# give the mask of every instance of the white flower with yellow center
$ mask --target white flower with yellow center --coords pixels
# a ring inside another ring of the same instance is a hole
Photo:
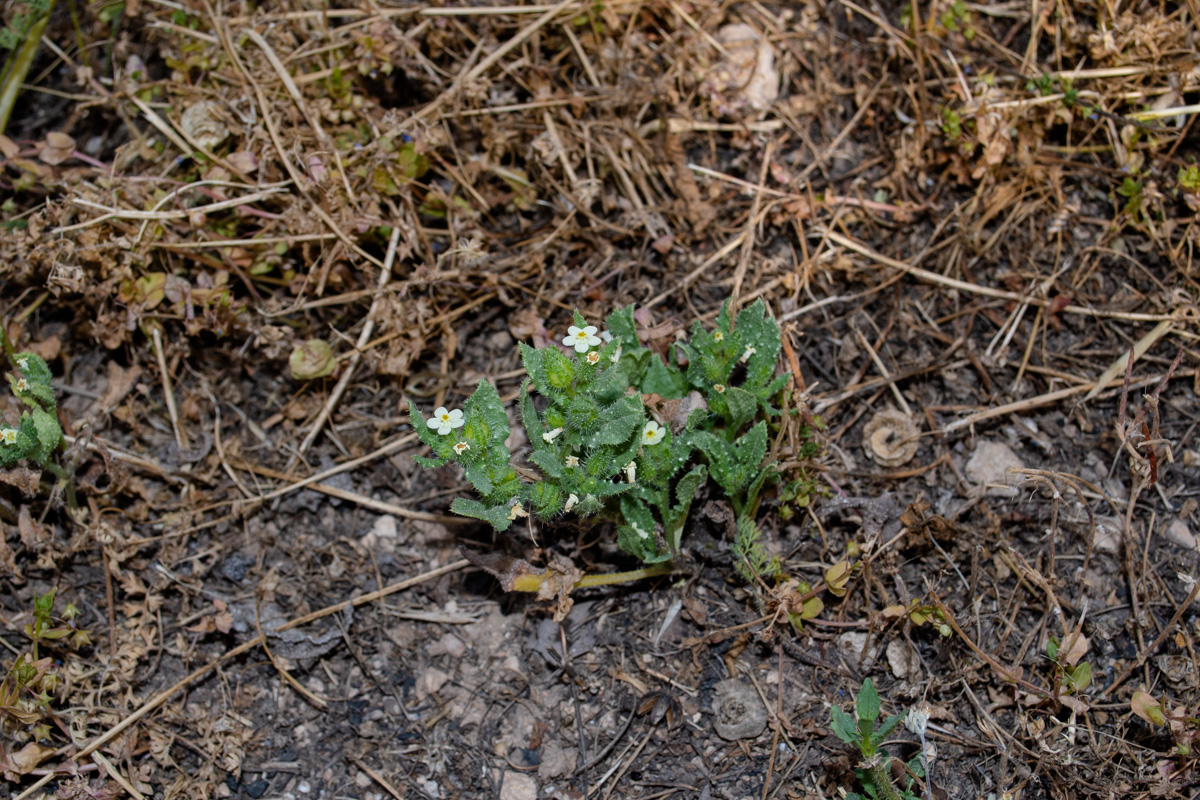
[[[600,362],[600,353],[596,351],[592,351],[587,354],[586,359],[589,364],[594,365]]]
[[[722,384],[714,384],[714,390],[719,394],[724,394],[726,387]]]
[[[17,359],[17,364],[20,370],[24,371],[28,371],[29,367],[28,364],[28,360],[25,356]]]
[[[742,363],[746,363],[757,351],[753,346],[748,346],[742,355],[739,360]]]
[[[448,411],[445,407],[439,407],[434,413],[434,415],[426,421],[428,427],[436,430],[439,435],[447,435],[454,429],[462,427],[465,423],[462,410],[456,409]]]
[[[514,521],[519,517],[528,517],[529,515],[519,500],[515,500],[510,507],[508,518],[510,521]]]
[[[578,467],[580,462],[578,457],[573,455],[568,455],[565,459],[565,466],[568,468],[574,468]]]
[[[598,328],[590,325],[583,328],[571,325],[568,329],[568,334],[562,341],[565,346],[574,348],[577,353],[582,354],[587,352],[589,348],[601,345],[602,340],[596,335]]]
[[[16,391],[20,393],[25,393],[28,389],[28,384],[26,378],[19,378],[16,383]]]
[[[571,493],[567,499],[564,507],[564,511],[569,512],[579,501],[578,495]]]
[[[0,437],[2,437],[3,443],[7,445],[15,445],[17,441],[17,430],[12,428],[4,428],[0,433]]]
[[[471,449],[469,444],[464,441],[460,441],[453,446],[453,448],[456,454],[461,456],[465,452]]]
[[[559,427],[542,434],[543,442],[550,443],[559,435],[563,432],[563,428]]]
[[[632,484],[636,482],[636,462],[631,461],[623,467],[626,479],[628,483]]]
[[[714,341],[719,343],[723,341],[725,335],[720,331],[716,331],[713,335]]]
[[[665,430],[654,420],[647,422],[644,428],[641,439],[642,444],[647,446],[656,445],[664,439],[665,435]]]

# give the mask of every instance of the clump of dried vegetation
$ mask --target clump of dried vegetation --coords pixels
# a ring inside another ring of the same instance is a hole
[[[768,378],[790,372],[784,422],[770,428],[763,460],[780,471],[747,517],[712,487],[690,502],[689,530],[649,554],[677,559],[690,580],[657,588],[677,600],[667,620],[620,614],[630,653],[649,652],[684,608],[678,670],[653,678],[688,702],[737,662],[778,670],[769,735],[740,746],[697,751],[711,786],[727,779],[760,796],[827,797],[853,780],[852,765],[829,727],[830,712],[873,676],[867,743],[881,706],[928,708],[929,764],[894,783],[914,796],[1189,797],[1198,778],[1197,547],[1197,245],[1200,240],[1200,9],[1195,2],[913,3],[572,0],[541,6],[262,4],[128,0],[96,4],[14,2],[6,7],[0,110],[13,109],[0,141],[0,316],[10,357],[28,353],[55,376],[36,410],[63,435],[37,453],[33,412],[5,396],[0,425],[27,435],[0,472],[1,770],[18,798],[203,797],[250,793],[272,737],[263,699],[290,692],[324,715],[337,705],[310,681],[333,648],[386,696],[378,604],[385,595],[438,581],[412,603],[436,608],[464,587],[448,536],[570,573],[578,565],[622,568],[617,532],[549,519],[502,539],[445,514],[462,476],[416,469],[422,450],[408,408],[459,407],[484,378],[514,420],[525,377],[517,344],[555,349],[578,311],[590,321],[636,307],[638,347],[680,364],[687,330],[762,302],[781,332],[782,357]],[[508,764],[455,728],[382,762],[344,737],[323,785],[343,785],[354,764],[373,793],[442,780],[444,796],[484,796]],[[557,786],[630,796],[700,787],[653,771],[691,763],[675,738],[651,736],[680,702],[657,692],[635,771],[596,745]],[[363,544],[357,513],[397,519],[416,545],[384,551]],[[997,473],[974,457],[1000,442],[1009,450]],[[450,704],[432,706],[422,725],[443,732]],[[661,398],[642,397],[647,414],[667,425]],[[594,688],[565,659],[555,673]],[[517,429],[504,452],[530,447]]]

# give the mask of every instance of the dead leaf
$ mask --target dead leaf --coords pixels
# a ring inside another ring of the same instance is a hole
[[[20,490],[25,497],[35,497],[39,492],[41,471],[25,466],[19,466],[8,469],[0,469],[0,484],[7,484]]]
[[[847,559],[843,559],[826,570],[824,575],[828,590],[837,597],[841,597],[845,595],[847,585],[851,576],[852,568],[851,562]]]
[[[779,96],[780,77],[775,65],[775,54],[770,44],[750,24],[727,24],[718,30],[716,38],[725,49],[726,57],[713,68],[706,78],[705,87],[717,112],[723,115],[737,114],[746,109],[758,112],[767,111]]]
[[[888,468],[898,467],[910,461],[916,454],[919,444],[919,430],[909,416],[895,409],[886,409],[876,414],[864,427],[862,440],[864,451],[879,465]]]
[[[673,435],[678,435],[685,429],[688,418],[693,411],[700,409],[707,410],[708,406],[703,396],[699,392],[692,390],[686,397],[677,399],[664,398],[657,394],[646,394],[642,395],[643,404],[649,409],[664,423],[669,427]]]
[[[46,146],[40,151],[39,156],[42,162],[52,166],[56,166],[72,158],[75,151],[75,140],[71,137],[60,132],[50,132],[46,138]]]
[[[182,115],[180,128],[189,141],[202,149],[209,150],[221,144],[229,135],[228,129],[220,117],[220,106],[214,101],[202,100],[189,107]]]
[[[40,763],[55,752],[54,748],[46,747],[34,742],[28,742],[19,752],[9,754],[0,749],[0,765],[3,769],[4,778],[11,782],[17,782],[25,775],[37,768]]]
[[[508,329],[512,336],[519,342],[529,342],[534,347],[540,349],[552,344],[544,323],[544,319],[531,309],[525,308],[515,312],[508,317]]]
[[[1058,655],[1061,663],[1070,667],[1074,667],[1087,652],[1089,645],[1087,638],[1081,633],[1070,633],[1064,637],[1058,651]]]
[[[1131,699],[1130,704],[1132,713],[1153,726],[1163,726],[1166,720],[1160,704],[1147,692],[1139,690],[1135,692]]]

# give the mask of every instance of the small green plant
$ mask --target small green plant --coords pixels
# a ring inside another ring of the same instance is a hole
[[[963,137],[963,125],[961,115],[953,109],[946,107],[941,110],[940,128],[949,142],[956,143]]]
[[[1196,706],[1189,707],[1181,705],[1169,710],[1162,701],[1156,700],[1150,693],[1140,690],[1133,693],[1130,703],[1132,713],[1154,727],[1167,727],[1175,743],[1174,754],[1182,756],[1190,756],[1194,751],[1195,745],[1200,739],[1200,707]]]
[[[832,730],[841,740],[858,748],[863,758],[857,773],[867,797],[885,800],[915,800],[918,796],[913,790],[915,780],[910,776],[899,790],[893,781],[890,767],[891,757],[880,747],[896,727],[905,720],[909,712],[893,715],[877,725],[881,712],[881,700],[869,677],[863,683],[856,699],[856,720],[835,704],[832,708]],[[919,778],[925,776],[921,754],[917,754],[907,765],[908,771]],[[847,800],[861,800],[862,795],[851,792],[846,795]]]
[[[1130,177],[1125,177],[1120,187],[1115,190],[1116,194],[1126,199],[1120,213],[1127,216],[1136,224],[1140,224],[1145,221],[1144,206],[1143,182]]]
[[[1081,660],[1088,647],[1088,640],[1080,633],[1072,633],[1061,639],[1052,636],[1047,639],[1046,650],[1047,656],[1054,666],[1054,683],[1056,691],[1079,692],[1085,690],[1092,682],[1092,670],[1089,662]]]
[[[761,551],[754,522],[763,487],[780,476],[774,462],[767,459],[769,421],[782,415],[773,404],[790,376],[774,375],[781,347],[778,326],[760,300],[731,318],[727,306],[718,316],[714,331],[695,323],[689,342],[671,344],[666,357],[639,342],[633,306],[613,312],[607,319],[608,331],[602,335],[577,312],[563,343],[567,349],[521,345],[522,362],[529,377],[520,391],[519,412],[532,451],[526,458],[533,469],[513,467],[506,443],[510,433],[507,415],[495,388],[484,380],[461,409],[437,408],[429,419],[413,408],[414,426],[434,457],[417,459],[427,468],[458,462],[480,499],[457,498],[450,506],[454,512],[486,521],[502,532],[522,516],[546,519],[569,513],[584,517],[604,513],[617,522],[618,546],[648,565],[666,561],[677,555],[691,504],[710,476],[727,499],[738,521],[738,547],[757,571],[778,572],[778,566]],[[664,424],[648,416],[647,404],[664,404],[656,410]]]
[[[7,375],[11,393],[29,408],[20,415],[16,427],[0,423],[0,467],[8,468],[26,460],[48,470],[65,482],[69,479],[67,473],[52,459],[63,443],[62,430],[57,417],[55,393],[51,385],[51,372],[45,360],[30,351],[8,355],[15,370]],[[4,341],[6,353],[12,349],[6,337]]]
[[[947,9],[940,14],[939,21],[942,27],[949,32],[961,32],[968,41],[972,40],[976,33],[972,25],[972,14],[968,9],[964,0],[955,0]]]
[[[884,608],[882,614],[885,619],[893,619],[903,617],[907,617],[914,626],[920,627],[926,624],[932,624],[942,637],[947,638],[953,635],[953,631],[941,609],[935,605],[921,603],[914,598],[908,605],[895,605]]]
[[[1191,165],[1186,168],[1182,167],[1178,170],[1177,179],[1181,188],[1190,193],[1196,194],[1200,194],[1200,166],[1195,165]]]
[[[22,731],[36,740],[49,739],[50,729],[47,717],[52,696],[59,685],[58,667],[54,658],[42,653],[43,643],[64,640],[73,651],[91,643],[88,631],[78,628],[73,620],[79,612],[73,604],[68,603],[61,617],[54,617],[55,589],[45,594],[35,594],[31,620],[24,628],[24,633],[31,641],[30,653],[19,653],[16,660],[0,682],[0,724],[9,735]]]

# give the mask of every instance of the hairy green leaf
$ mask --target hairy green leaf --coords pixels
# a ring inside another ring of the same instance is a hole
[[[871,679],[866,678],[857,697],[856,708],[859,719],[867,721],[873,724],[879,717],[881,709],[881,701]]]
[[[488,522],[498,531],[505,531],[510,527],[511,521],[508,517],[510,511],[508,505],[487,506],[480,502],[465,498],[455,498],[451,505],[451,510],[456,514]]]
[[[723,395],[729,411],[730,432],[735,434],[748,422],[753,418],[758,410],[758,400],[753,394],[740,388],[729,386]]]

